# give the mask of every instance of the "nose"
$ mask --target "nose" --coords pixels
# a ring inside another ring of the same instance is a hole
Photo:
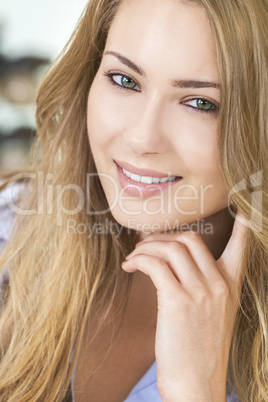
[[[151,96],[147,101],[145,107],[143,103],[139,105],[136,112],[133,111],[131,122],[128,129],[125,131],[124,140],[125,142],[132,151],[137,154],[152,153],[150,154],[166,153],[169,147],[168,138],[164,130],[165,124],[164,125],[165,119],[164,106],[160,99],[155,96]]]

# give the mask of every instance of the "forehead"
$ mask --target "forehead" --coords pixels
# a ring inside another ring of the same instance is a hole
[[[180,71],[189,76],[194,74],[196,78],[218,79],[217,61],[215,44],[206,13],[203,7],[193,3],[187,3],[176,0],[123,0],[112,23],[108,35],[105,50],[111,50],[116,51],[130,58],[149,72],[154,66],[154,70],[164,69],[177,78]]]

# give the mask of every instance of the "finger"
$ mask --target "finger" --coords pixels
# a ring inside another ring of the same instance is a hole
[[[231,281],[237,280],[241,283],[244,274],[243,269],[241,262],[247,231],[248,233],[248,225],[246,219],[239,210],[238,210],[235,220],[231,236],[221,256],[217,261],[217,262],[227,274]]]
[[[192,231],[183,231],[185,232],[180,232],[156,234],[149,235],[144,241],[136,244],[136,248],[139,248],[143,242],[147,242],[158,240],[167,241],[177,241],[183,244],[186,248],[190,256],[196,265],[206,278],[212,282],[220,280],[223,278],[217,266],[214,258],[209,249],[203,240],[201,235],[199,233]]]
[[[162,259],[158,257],[150,256],[142,254],[139,254],[134,256],[130,259],[122,263],[122,268],[128,272],[134,272],[138,270],[149,276],[152,280],[157,290],[164,292],[172,297],[172,295],[177,295],[178,291],[182,289],[182,285],[178,281],[169,268],[166,262]]]
[[[165,261],[177,279],[180,281],[184,288],[191,290],[197,286],[205,285],[204,276],[196,264],[193,260],[188,252],[186,247],[183,243],[176,241],[160,241],[155,240],[155,241],[146,242],[142,243],[131,253],[126,257],[127,260],[138,254],[145,254],[161,258]]]

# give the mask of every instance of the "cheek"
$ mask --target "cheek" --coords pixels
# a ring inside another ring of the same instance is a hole
[[[197,178],[211,176],[218,176],[218,158],[217,141],[218,137],[217,126],[217,120],[212,117],[206,116],[199,118],[194,113],[190,112],[184,117],[179,119],[175,125],[176,129],[176,135],[173,136],[174,140],[174,149],[176,149],[180,162],[192,179]]]
[[[208,207],[211,208],[213,203],[222,203],[223,208],[226,206],[228,190],[223,180],[219,164],[218,149],[218,135],[217,120],[213,117],[197,118],[189,114],[187,119],[180,121],[181,125],[177,124],[177,127],[180,127],[175,137],[174,145],[180,164],[185,170],[186,182],[190,184],[199,194],[203,193]]]

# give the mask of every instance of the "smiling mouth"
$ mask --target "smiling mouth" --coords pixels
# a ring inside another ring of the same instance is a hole
[[[161,193],[169,188],[174,186],[183,178],[179,176],[153,177],[155,176],[143,176],[127,171],[121,167],[115,162],[117,173],[118,178],[120,186],[124,191],[127,194],[135,198],[148,198],[156,195]]]
[[[176,179],[181,178],[181,176],[173,175],[171,177],[171,171],[167,171],[167,173],[164,173],[160,172],[150,169],[144,168],[140,168],[127,162],[116,160],[113,161],[123,170],[123,173],[133,180],[133,181],[147,183],[147,184],[164,182],[168,181],[172,181]]]
[[[183,178],[180,176],[167,176],[162,178],[158,177],[148,176],[143,176],[133,173],[130,172],[125,169],[122,168],[123,174],[125,175],[133,181],[139,183],[149,184],[153,184],[164,183],[173,181]]]

